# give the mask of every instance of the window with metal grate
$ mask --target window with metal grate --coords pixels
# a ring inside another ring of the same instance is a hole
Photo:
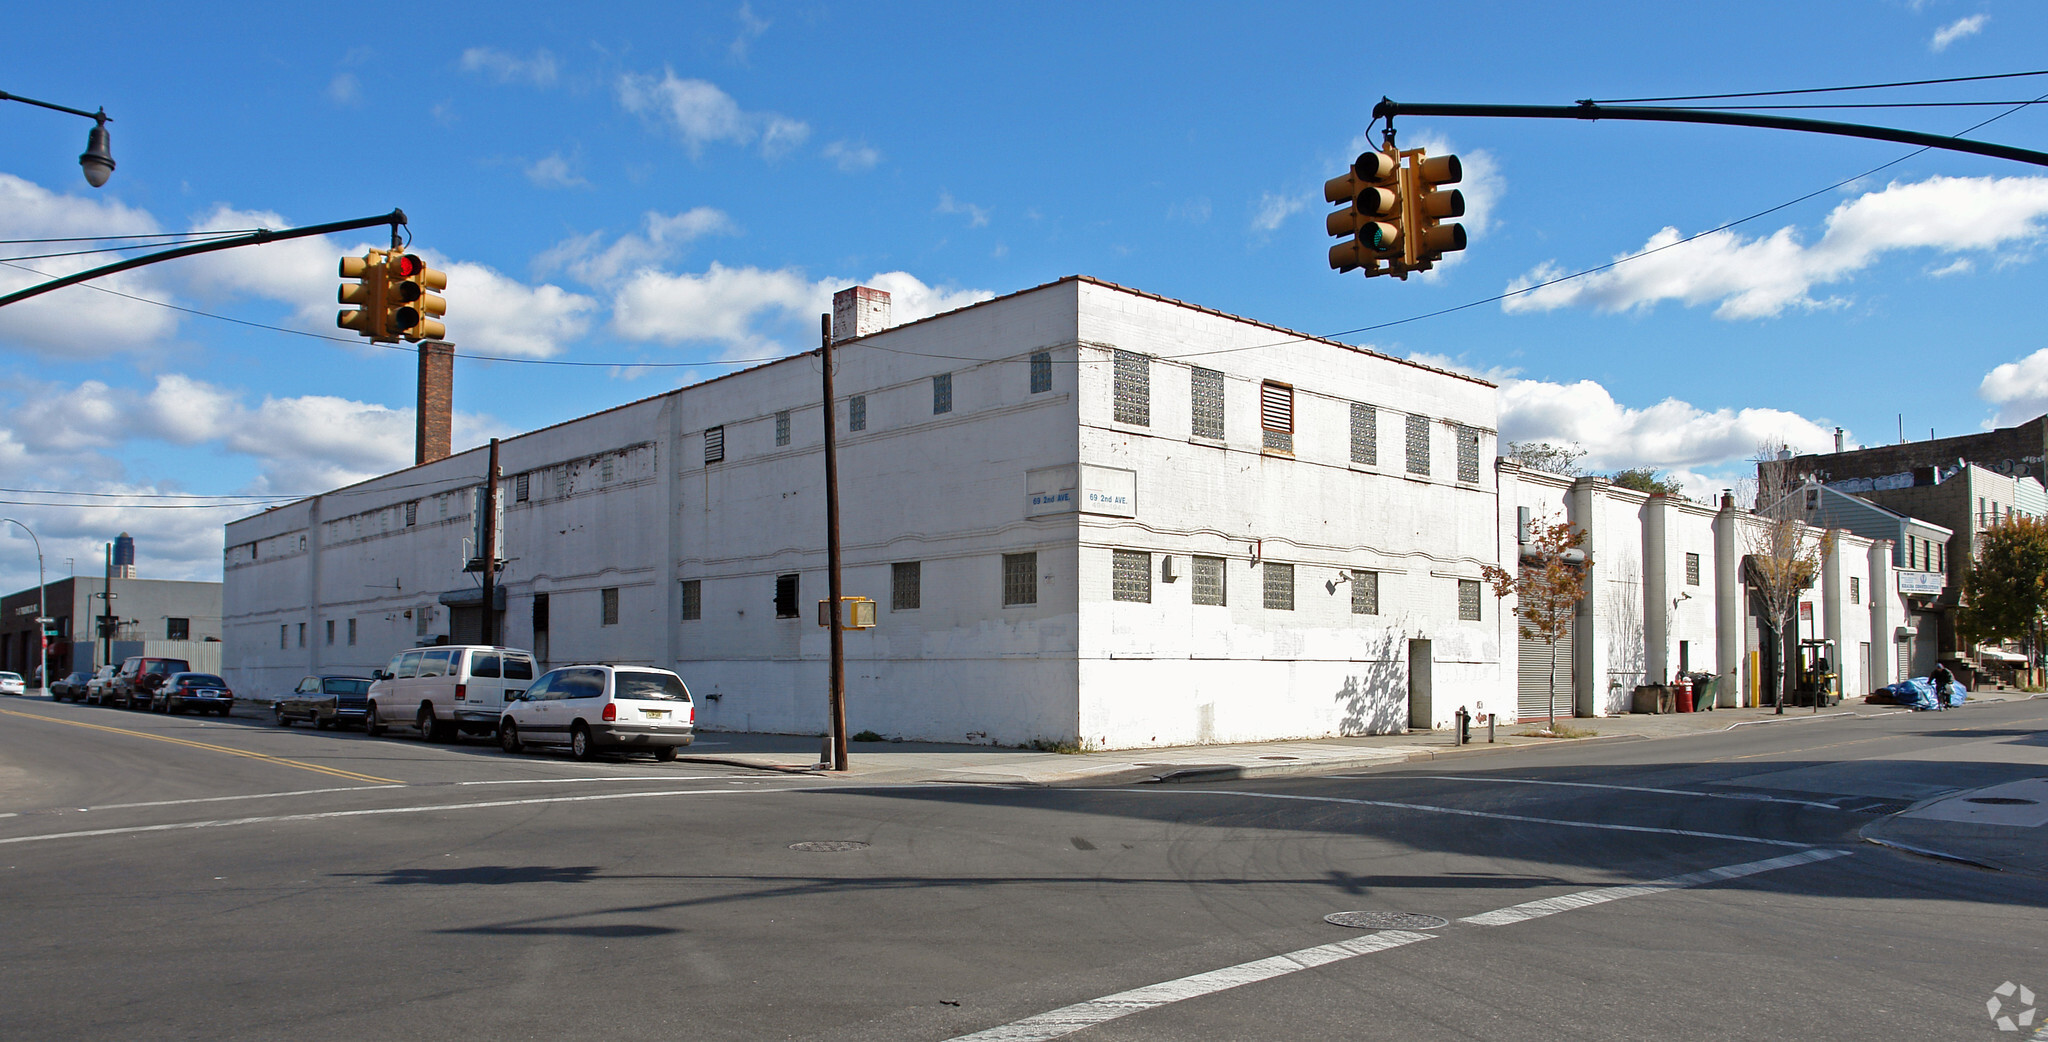
[[[799,577],[797,573],[778,574],[775,581],[774,602],[777,619],[798,617]]]
[[[1002,555],[1003,581],[1003,601],[1004,607],[1036,604],[1036,552]]]
[[[1410,415],[1406,419],[1406,472],[1413,475],[1427,476],[1431,473],[1429,435],[1430,420],[1425,416]]]
[[[1266,380],[1261,386],[1261,406],[1262,448],[1268,451],[1289,454],[1293,453],[1294,411],[1293,388],[1289,385]]]
[[[1461,621],[1481,621],[1481,582],[1477,580],[1459,580],[1457,589],[1459,617]]]
[[[782,410],[775,413],[775,446],[789,446],[791,438],[791,415],[789,410]]]
[[[1261,565],[1263,584],[1263,604],[1266,609],[1293,611],[1295,606],[1294,587],[1294,565],[1268,561]]]
[[[848,430],[853,431],[864,431],[867,427],[867,401],[865,395],[854,395],[848,399]]]
[[[896,562],[892,566],[892,584],[891,611],[919,610],[921,606],[921,562]]]
[[[1113,349],[1113,417],[1116,422],[1140,426],[1149,426],[1149,358],[1143,354]]]
[[[1372,406],[1353,402],[1350,406],[1350,458],[1353,463],[1377,466],[1377,436],[1376,409]]]
[[[1113,550],[1112,592],[1114,600],[1145,603],[1151,603],[1152,597],[1151,554],[1143,551]]]
[[[1351,613],[1363,615],[1379,615],[1379,572],[1353,569],[1350,573],[1351,599]]]
[[[1030,393],[1036,394],[1051,391],[1053,386],[1053,370],[1051,352],[1038,352],[1030,355],[1029,381]]]
[[[934,415],[948,413],[953,409],[952,373],[941,373],[931,377],[933,402],[932,409]]]
[[[690,579],[681,581],[681,621],[700,621],[702,616],[702,601],[701,580]]]
[[[1191,370],[1191,400],[1192,422],[1191,432],[1193,436],[1220,440],[1225,437],[1224,375],[1219,371],[1194,366]]]
[[[601,625],[606,626],[618,625],[619,619],[619,588],[601,588]]]
[[[514,478],[514,502],[520,502],[530,501],[530,473],[521,473]]]
[[[722,425],[716,427],[708,428],[704,433],[704,462],[708,464],[723,461],[725,454],[724,434]]]
[[[1480,481],[1481,435],[1478,430],[1461,424],[1455,429],[1458,441],[1457,480],[1466,483],[1476,483]]]
[[[1193,556],[1192,561],[1192,598],[1195,605],[1226,605],[1226,558],[1209,556]]]

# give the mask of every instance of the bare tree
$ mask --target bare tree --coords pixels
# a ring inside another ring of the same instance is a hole
[[[1555,671],[1558,641],[1568,634],[1580,602],[1586,595],[1586,576],[1591,557],[1583,548],[1587,535],[1573,528],[1567,519],[1531,521],[1531,544],[1525,553],[1536,558],[1520,563],[1518,575],[1489,564],[1482,573],[1498,598],[1518,597],[1515,613],[1521,638],[1542,641],[1549,649],[1548,731],[1555,732]]]
[[[1532,442],[1510,441],[1500,452],[1504,457],[1523,466],[1563,476],[1578,476],[1584,473],[1580,462],[1588,452],[1575,443],[1563,445],[1540,441]]]
[[[1782,714],[1785,695],[1792,678],[1789,664],[1783,661],[1788,635],[1794,631],[1801,594],[1812,586],[1833,543],[1833,530],[1817,530],[1806,523],[1801,482],[1785,468],[1759,467],[1754,521],[1745,527],[1746,560],[1744,569],[1746,582],[1765,617],[1774,706]],[[1775,459],[1784,446],[1764,445],[1757,460]]]

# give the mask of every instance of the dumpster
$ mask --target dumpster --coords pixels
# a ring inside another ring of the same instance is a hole
[[[1649,714],[1662,714],[1676,712],[1674,693],[1670,686],[1663,684],[1638,685],[1633,689],[1630,712],[1634,713]]]

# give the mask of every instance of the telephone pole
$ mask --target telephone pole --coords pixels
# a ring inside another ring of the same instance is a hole
[[[828,538],[828,615],[830,634],[830,684],[828,708],[832,747],[832,770],[844,772],[848,769],[848,737],[846,732],[844,631],[842,627],[842,579],[832,344],[832,316],[824,313],[821,317],[821,367],[823,375],[823,401],[825,490]]]

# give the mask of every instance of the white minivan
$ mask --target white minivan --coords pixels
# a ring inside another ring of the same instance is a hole
[[[424,741],[450,741],[459,733],[494,736],[506,700],[522,694],[535,677],[535,659],[530,651],[500,646],[449,645],[408,650],[394,657],[386,669],[373,672],[365,721],[367,734],[380,735],[388,725],[414,726]]]

